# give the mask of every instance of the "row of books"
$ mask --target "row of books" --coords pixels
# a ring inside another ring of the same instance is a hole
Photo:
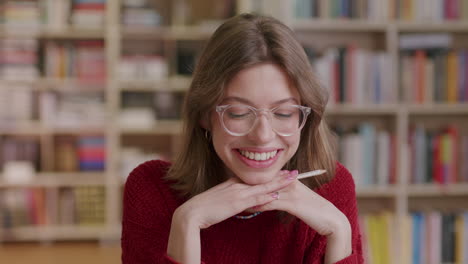
[[[18,30],[38,31],[40,27],[41,23],[41,14],[40,9],[39,2],[35,0],[21,0],[15,1],[9,0],[7,1],[2,1],[0,4],[0,13],[1,23],[4,24],[7,29]]]
[[[0,137],[0,171],[2,171],[8,162],[17,161],[27,161],[37,170],[41,170],[40,161],[40,146],[38,137],[26,136],[10,136],[8,137]]]
[[[150,3],[146,0],[136,1],[128,0],[124,0],[123,3],[122,20],[122,24],[126,26],[133,27],[153,27],[158,26],[162,24],[162,18],[160,14],[155,9],[151,7]]]
[[[393,103],[397,101],[397,92],[392,86],[392,61],[389,55],[384,52],[371,51],[358,48],[351,46],[346,47],[334,48],[326,50],[322,56],[317,55],[312,49],[306,49],[310,59],[321,81],[330,90],[330,103],[345,103],[362,105],[363,104]]]
[[[103,92],[89,91],[84,92],[76,91],[71,91],[57,92],[48,91],[39,94],[38,102],[39,116],[41,121],[46,127],[67,128],[77,128],[75,129],[91,127],[103,128],[108,120],[108,112]]]
[[[395,263],[414,264],[467,263],[468,259],[468,211],[454,212],[426,211],[428,212],[414,212],[405,216],[402,223],[399,227],[402,244],[395,244],[396,234],[397,229],[395,215],[390,212],[385,212],[365,214],[359,216],[364,253],[365,263],[371,263],[388,264]],[[402,250],[401,255],[395,255],[398,246]]]
[[[432,50],[418,50],[409,52],[407,51],[401,53],[400,79],[402,92],[406,102],[419,103],[445,102],[452,103],[468,101],[468,50],[453,50],[436,49]]]
[[[149,115],[144,116],[154,116],[154,118],[159,120],[164,119],[180,119],[183,99],[184,94],[168,91],[158,91],[154,92],[124,92],[122,95],[122,113],[129,109],[147,109],[153,114]],[[139,118],[135,116],[134,118]],[[129,111],[126,115],[128,115]]]
[[[105,138],[102,136],[60,136],[56,138],[54,155],[55,153],[55,171],[67,171],[71,172],[78,171],[103,171],[105,168],[106,155],[105,148]]]
[[[92,82],[104,82],[106,75],[106,64],[104,47],[104,43],[101,41],[80,41],[60,43],[62,42],[49,41],[45,45],[45,51],[44,74],[46,77],[63,79],[64,78],[76,78],[78,81],[87,83]]]
[[[414,212],[407,216],[404,220],[402,231],[404,238],[404,256],[408,262],[406,263],[423,264],[454,263],[466,263],[468,259],[468,211],[456,213],[449,212],[428,211],[430,212]]]
[[[39,61],[38,54],[38,41],[35,39],[30,39],[26,38],[22,39],[2,38],[0,41],[0,79],[7,80],[34,80],[41,76],[37,66]]]
[[[5,83],[0,83],[0,128],[2,128],[15,125],[15,124],[29,121],[37,119],[37,115],[34,114],[37,113],[37,103],[34,94],[24,85],[9,85]]]
[[[363,123],[351,129],[347,129],[341,126],[332,126],[333,130],[339,135],[339,160],[349,169],[353,176],[357,186],[376,185],[384,186],[396,183],[396,148],[395,135],[385,130],[380,130],[374,125],[370,123]]]
[[[81,187],[51,188],[38,187],[34,188],[12,189],[0,191],[0,228],[7,230],[15,227],[36,226],[79,225],[83,226],[98,225],[103,225],[105,221],[105,192],[104,187],[94,186],[79,186]]]
[[[468,134],[461,134],[458,128],[454,126],[450,126],[444,129],[437,131],[426,129],[423,124],[417,124],[410,132],[410,141],[411,165],[410,181],[413,183],[435,183],[444,184],[449,183],[468,182],[468,165],[466,162],[468,159]]]
[[[295,0],[295,16],[298,18],[317,18],[326,19],[330,18],[337,19],[345,18],[350,19],[387,20],[398,19],[408,21],[430,21],[439,22],[453,20],[468,20],[468,3],[463,0]]]
[[[132,171],[139,165],[147,161],[155,159],[164,160],[169,160],[169,158],[166,154],[158,153],[155,151],[149,151],[136,147],[130,147],[128,146],[121,149],[120,156],[120,175],[125,182],[131,171]]]
[[[121,57],[119,64],[117,68],[118,74],[117,74],[120,80],[128,81],[155,80],[160,80],[167,79],[169,75],[169,66],[166,59],[164,57],[156,55],[126,55]]]

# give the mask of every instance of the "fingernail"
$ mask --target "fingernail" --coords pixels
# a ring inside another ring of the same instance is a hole
[[[298,170],[294,170],[292,171],[291,171],[287,177],[288,180],[292,180],[296,179],[296,178],[298,174]]]
[[[275,192],[271,194],[272,197],[276,199],[278,199],[279,196],[278,192]]]

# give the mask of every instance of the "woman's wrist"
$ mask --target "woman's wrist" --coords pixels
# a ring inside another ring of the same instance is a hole
[[[188,215],[189,212],[185,211],[184,208],[180,208],[181,210],[177,209],[173,214],[169,238],[167,252],[168,256],[181,263],[200,263],[200,229],[193,220]]]
[[[349,222],[347,218],[344,214],[340,214],[342,215],[333,223],[333,230],[327,237],[327,246],[325,259],[325,263],[334,263],[347,257],[352,254],[352,230]]]

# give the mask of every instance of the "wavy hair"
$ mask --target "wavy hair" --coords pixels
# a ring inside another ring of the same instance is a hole
[[[227,84],[241,70],[263,63],[274,63],[283,69],[299,92],[302,104],[311,108],[312,110],[301,133],[299,146],[297,151],[283,168],[290,170],[296,169],[302,172],[318,169],[326,169],[327,173],[321,176],[300,180],[311,188],[315,188],[327,182],[334,176],[336,163],[335,138],[323,120],[323,116],[328,97],[327,91],[320,84],[314,73],[304,50],[295,37],[293,31],[275,18],[251,14],[242,14],[229,19],[218,28],[211,37],[204,49],[194,70],[192,82],[185,98],[182,114],[183,127],[181,148],[167,174],[166,179],[172,182],[171,186],[185,197],[190,198],[222,182],[225,178],[225,166],[215,151],[210,138],[205,137],[205,130],[201,124],[202,120],[209,120],[210,113],[222,101]]]

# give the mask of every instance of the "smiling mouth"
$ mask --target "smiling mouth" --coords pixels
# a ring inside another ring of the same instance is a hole
[[[278,154],[278,150],[276,150],[268,152],[254,152],[238,149],[237,151],[244,157],[250,160],[257,161],[264,161],[269,160],[273,158]]]

